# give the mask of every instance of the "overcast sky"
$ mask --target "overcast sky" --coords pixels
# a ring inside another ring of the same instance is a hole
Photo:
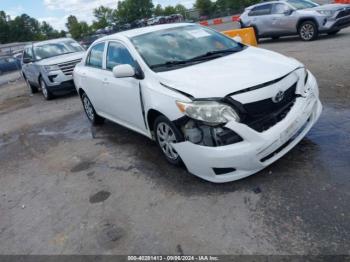
[[[100,5],[104,5],[113,8],[117,6],[117,0],[0,0],[0,10],[4,10],[8,15],[15,16],[25,13],[41,21],[45,20],[51,24],[56,29],[66,29],[65,26],[66,20],[69,15],[73,15],[77,16],[79,20],[83,20],[89,23],[93,20],[92,10]],[[164,6],[173,5],[180,3],[191,8],[195,0],[153,0],[154,5],[158,4],[158,3]]]

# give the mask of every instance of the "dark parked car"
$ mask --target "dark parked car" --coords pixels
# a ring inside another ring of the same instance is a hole
[[[0,57],[0,75],[1,75],[6,72],[9,72],[18,70],[21,68],[21,64],[20,61],[12,57]]]
[[[94,34],[96,35],[91,35],[83,39],[79,42],[81,46],[82,46],[86,49],[88,49],[93,42],[98,39],[102,37],[106,36],[106,34]]]

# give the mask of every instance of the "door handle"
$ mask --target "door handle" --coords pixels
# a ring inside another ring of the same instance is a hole
[[[108,85],[109,83],[110,82],[106,79],[105,79],[102,81],[103,85]]]

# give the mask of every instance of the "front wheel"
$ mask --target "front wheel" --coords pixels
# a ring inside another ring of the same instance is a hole
[[[45,82],[41,77],[40,81],[40,85],[43,96],[46,100],[50,100],[54,97],[53,96],[50,91],[49,91]]]
[[[104,122],[104,118],[98,115],[95,110],[91,102],[88,97],[84,92],[81,97],[84,108],[84,110],[88,118],[92,124],[96,126],[98,125],[102,125]]]
[[[183,136],[176,126],[169,120],[164,116],[159,116],[155,121],[154,128],[156,141],[163,154],[169,163],[176,165],[181,165],[182,161],[179,155],[173,147],[172,144],[177,143],[183,140]]]
[[[316,24],[312,21],[306,21],[302,23],[301,24],[298,30],[300,38],[304,41],[311,41],[315,40],[318,36],[318,29]]]

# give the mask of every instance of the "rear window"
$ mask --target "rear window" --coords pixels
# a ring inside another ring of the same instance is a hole
[[[264,5],[260,5],[256,7],[255,7],[250,11],[248,15],[250,16],[254,16],[269,15],[271,13],[272,5],[273,4],[268,4]]]

